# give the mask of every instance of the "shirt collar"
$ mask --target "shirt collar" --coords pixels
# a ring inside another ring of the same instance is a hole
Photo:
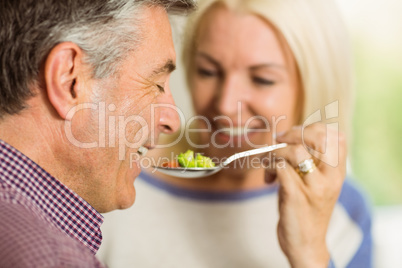
[[[103,222],[103,216],[84,200],[26,156],[5,142],[0,139],[0,167],[5,176],[5,182],[22,194],[44,212],[55,226],[70,236],[78,240],[90,249],[95,254],[100,246],[102,238],[100,227]]]

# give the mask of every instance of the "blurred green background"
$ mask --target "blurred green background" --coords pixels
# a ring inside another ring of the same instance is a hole
[[[353,42],[356,72],[356,84],[357,90],[355,98],[355,111],[353,121],[353,138],[350,150],[352,168],[354,175],[362,187],[366,189],[375,205],[383,205],[402,204],[402,65],[402,0],[384,0],[380,2],[371,0],[338,0]]]
[[[401,66],[394,64],[394,60],[402,64],[402,54],[383,57],[377,53],[373,55],[369,49],[361,49],[363,46],[356,46],[357,90],[355,113],[353,127],[354,136],[351,150],[352,166],[358,180],[369,192],[375,204],[380,205],[402,203],[402,84]]]

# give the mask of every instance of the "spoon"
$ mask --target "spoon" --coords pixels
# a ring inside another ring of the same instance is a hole
[[[255,155],[272,151],[282,148],[286,147],[288,145],[285,143],[281,143],[279,144],[273,145],[259,148],[238,153],[231,156],[217,166],[212,168],[205,168],[199,167],[195,168],[175,167],[168,167],[154,166],[154,168],[160,172],[170,176],[190,179],[204,177],[209,176],[218,172],[228,165],[232,162],[240,158]]]

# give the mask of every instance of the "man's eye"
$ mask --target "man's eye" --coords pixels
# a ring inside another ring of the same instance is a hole
[[[252,79],[255,84],[266,86],[270,86],[275,84],[275,81],[267,79],[266,79],[259,77],[253,77]]]
[[[200,68],[199,67],[197,71],[200,76],[205,77],[213,77],[219,75],[219,72],[206,69]]]
[[[164,87],[158,84],[157,85],[157,86],[159,90],[161,93],[165,93],[165,91]]]

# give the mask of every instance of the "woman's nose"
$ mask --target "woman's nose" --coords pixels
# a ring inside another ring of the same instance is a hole
[[[230,116],[235,115],[238,111],[240,107],[244,105],[247,99],[247,92],[246,88],[247,86],[242,80],[239,76],[234,75],[224,78],[217,93],[216,100],[216,107],[220,114]]]

